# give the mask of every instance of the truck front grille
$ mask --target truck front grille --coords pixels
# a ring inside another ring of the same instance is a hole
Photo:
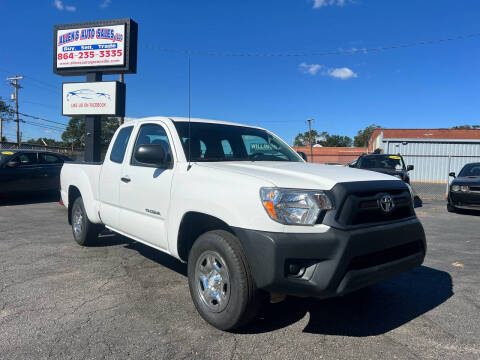
[[[352,228],[404,220],[415,217],[414,209],[410,192],[406,184],[400,181],[374,181],[370,182],[348,183],[339,183],[331,190],[335,203],[336,211],[327,212],[324,219],[320,219],[320,222],[339,228]],[[381,198],[386,194],[390,195],[395,205],[391,211],[386,212],[381,208],[380,203]]]

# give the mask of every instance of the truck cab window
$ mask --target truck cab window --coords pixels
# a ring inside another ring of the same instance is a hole
[[[131,133],[133,129],[133,126],[129,126],[124,128],[120,130],[111,151],[110,160],[117,163],[122,163],[123,161],[127,146]]]
[[[140,165],[144,164],[136,160],[134,155],[139,146],[144,145],[162,145],[164,149],[167,154],[167,161],[171,162],[172,159],[170,146],[167,134],[162,126],[155,124],[145,124],[140,127],[135,144],[132,155],[131,162],[132,165]]]

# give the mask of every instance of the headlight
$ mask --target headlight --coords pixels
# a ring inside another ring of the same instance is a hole
[[[463,185],[460,187],[460,189],[462,192],[466,192],[469,191],[469,186]]]
[[[451,188],[451,189],[453,192],[457,192],[460,191],[460,186],[458,185],[453,185]]]
[[[333,208],[332,202],[324,191],[319,191],[274,188],[261,188],[260,195],[262,203],[268,214],[272,219],[282,224],[303,225],[314,225],[319,215],[322,210],[329,210]]]

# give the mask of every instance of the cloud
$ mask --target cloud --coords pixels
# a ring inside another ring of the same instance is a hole
[[[69,12],[75,12],[77,7],[69,5],[64,5],[62,0],[54,0],[53,5],[60,11],[61,11],[65,10]]]
[[[313,0],[313,8],[316,9],[329,6],[337,6],[342,7],[346,5],[347,0]]]
[[[105,8],[109,6],[111,2],[111,0],[103,0],[101,4],[100,3],[100,8]]]
[[[319,70],[323,67],[323,65],[317,64],[308,64],[304,62],[302,62],[299,66],[301,71],[307,74],[314,75],[316,75]]]
[[[346,67],[341,68],[329,69],[327,73],[329,76],[340,79],[345,80],[352,78],[357,78],[358,76],[357,74],[350,69]]]
[[[350,69],[346,67],[338,68],[327,68],[323,65],[319,64],[309,64],[302,62],[299,66],[300,71],[306,74],[314,76],[318,74],[321,69],[320,75],[325,76],[329,76],[335,78],[342,79],[340,80],[345,80],[353,78],[357,78],[359,76],[355,72]]]

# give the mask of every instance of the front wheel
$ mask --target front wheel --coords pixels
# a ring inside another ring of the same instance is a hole
[[[239,240],[231,233],[221,230],[215,230],[203,234],[196,240],[189,254],[188,263],[188,276],[190,292],[197,311],[208,323],[221,330],[231,330],[247,324],[257,314],[262,302],[262,294],[255,286],[249,265]]]
[[[451,213],[455,213],[456,212],[456,208],[452,205],[449,203],[447,203],[447,211]]]
[[[75,241],[80,245],[84,246],[88,246],[92,245],[97,241],[100,228],[97,224],[90,222],[87,216],[84,206],[82,198],[78,197],[74,202],[72,207],[71,220],[72,230]]]

